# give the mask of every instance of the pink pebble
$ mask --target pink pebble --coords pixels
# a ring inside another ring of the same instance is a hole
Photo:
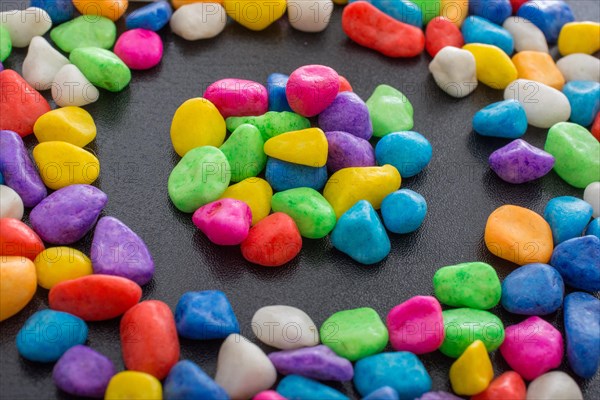
[[[214,243],[220,245],[239,245],[248,235],[252,220],[251,208],[244,202],[237,200],[226,198],[212,202],[201,207],[193,214],[192,219],[193,223]]]
[[[152,31],[144,29],[133,29],[124,32],[118,39],[114,47],[114,53],[130,68],[136,70],[143,70],[151,68],[155,66],[161,61],[163,53],[163,44],[159,35]]]
[[[436,298],[429,296],[416,296],[392,308],[387,317],[387,323],[391,344],[394,349],[400,351],[409,351],[416,354],[422,354],[432,352],[438,349],[444,340],[444,328],[442,312],[440,304]]]
[[[203,97],[212,102],[220,112],[223,118],[234,116],[257,116],[265,114],[268,110],[268,94],[267,90],[262,84],[253,81],[231,78],[217,81],[210,85],[206,90]]]
[[[266,390],[268,391],[263,391],[257,394],[253,397],[253,400],[288,400],[275,391],[271,390]]]
[[[542,375],[548,371],[557,368],[561,363],[563,356],[563,339],[561,333],[549,323],[537,316],[533,316],[518,324],[507,327],[505,331],[505,339],[503,343],[499,348],[502,355],[512,369],[518,373],[525,379],[530,381]]]
[[[291,108],[297,113],[306,117],[311,117],[317,115],[327,108],[333,101],[339,92],[340,84],[339,76],[336,71],[329,67],[320,65],[308,65],[296,69],[289,77],[286,87],[286,97]]]

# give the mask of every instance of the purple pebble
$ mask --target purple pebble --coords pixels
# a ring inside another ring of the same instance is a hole
[[[80,345],[76,345],[63,354],[54,367],[52,377],[56,386],[63,391],[71,395],[98,398],[103,398],[107,386],[111,378],[116,374],[116,370],[111,360],[94,350],[86,346]]]
[[[39,203],[30,213],[30,222],[33,228],[44,241],[54,244],[71,244],[82,238],[94,225],[100,213],[105,206],[108,199],[106,194],[93,186],[81,184],[67,186],[56,191]]]
[[[319,345],[314,347],[309,347],[292,350],[287,350],[270,353],[268,356],[271,361],[279,373],[286,375],[293,374],[319,380],[344,381],[352,380],[354,373],[351,362],[344,358],[338,356],[328,347],[324,345]]]
[[[489,158],[489,164],[492,170],[503,180],[510,183],[522,183],[531,181],[539,178],[547,174],[553,167],[555,159],[552,155],[540,149],[533,146],[521,139],[516,139],[505,146],[493,152]]]
[[[327,107],[318,117],[318,125],[324,131],[342,131],[347,132],[357,137],[367,140],[371,138],[373,131],[371,120],[367,106],[359,96],[352,92],[342,92],[337,95],[332,104]]]
[[[335,131],[331,132],[326,132],[326,136],[328,143],[328,151],[327,168],[331,174],[341,169],[351,167],[367,167],[376,165],[375,156],[373,148],[367,140],[357,137],[349,133],[340,131]]]
[[[47,196],[47,190],[41,179],[37,170],[30,158],[22,139],[17,133],[7,130],[2,130],[0,133],[0,170],[5,180],[5,184],[18,193],[22,200],[25,207],[29,208],[35,206]]]
[[[424,394],[419,398],[416,400],[461,400],[461,398],[454,395],[450,393],[442,391],[432,391]]]
[[[133,231],[119,220],[113,217],[103,217],[99,221],[95,229],[90,255],[92,262],[94,273],[124,277],[133,281],[140,285],[148,283],[153,277],[155,267],[153,259],[144,241]]]
[[[3,71],[4,69],[2,62],[0,62],[0,71]]]

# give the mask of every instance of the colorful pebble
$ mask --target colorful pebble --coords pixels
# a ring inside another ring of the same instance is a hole
[[[170,130],[171,141],[176,152],[182,157],[188,152],[196,147],[207,146],[211,146],[218,147],[222,145],[226,134],[226,130],[225,121],[213,103],[206,99],[202,98],[194,98],[186,101],[178,108],[174,115]]]
[[[104,396],[104,400],[161,400],[163,399],[161,382],[150,374],[134,371],[122,371],[113,376],[110,380]]]
[[[158,31],[164,27],[169,21],[173,12],[171,6],[168,1],[156,1],[133,11],[127,16],[125,21],[128,29],[134,29],[139,28],[154,31]]]
[[[386,14],[401,22],[412,25],[418,28],[422,28],[423,24],[423,18],[421,9],[414,3],[407,0],[403,0],[395,2],[391,2],[383,0],[371,0],[368,2]]]
[[[162,58],[163,52],[163,46],[162,39],[154,32],[150,30],[136,28],[125,32],[120,36],[115,45],[114,50],[115,54],[130,68],[136,70],[144,70],[149,69],[159,64]]]
[[[525,110],[521,104],[515,100],[505,100],[499,102],[493,103],[478,111],[473,118],[473,129],[479,134],[485,136],[497,137],[515,139],[524,135],[527,129],[527,118]]]
[[[55,45],[63,51],[69,53],[78,48],[95,47],[106,49],[112,48],[115,42],[117,33],[116,24],[107,18],[101,17],[91,18],[84,16],[80,16],[55,28],[50,32],[50,36]]]
[[[488,264],[481,262],[470,262],[440,268],[435,274],[433,278],[433,284],[436,298],[443,304],[454,307],[465,307],[484,310],[492,308],[497,305],[500,300],[501,294],[501,288],[500,281],[496,272],[493,267]]]
[[[450,46],[446,46],[438,52],[429,65],[429,69],[437,85],[445,92],[452,97],[459,98],[465,97],[471,93],[476,89],[477,85],[476,61],[472,53],[466,50]]]
[[[224,144],[220,148],[227,158],[231,169],[231,182],[239,182],[247,178],[254,177],[261,173],[265,167],[267,162],[267,157],[264,151],[264,141],[260,132],[255,126],[248,124],[242,124],[235,129]]]
[[[73,5],[72,0],[30,0],[30,6],[40,8],[46,11],[51,18],[53,24],[56,25],[61,24],[73,18],[75,9]]]
[[[421,226],[425,218],[427,211],[427,204],[423,196],[409,189],[401,189],[385,197],[381,204],[381,214],[385,227],[391,232],[403,234],[414,232]]]
[[[327,107],[331,105],[339,92],[339,76],[336,71],[327,66],[319,65],[306,65],[295,70],[289,77],[286,87],[286,96],[289,104],[293,111],[305,117],[312,117],[324,111]]]
[[[99,99],[99,91],[83,74],[75,65],[69,64],[61,68],[54,78],[51,90],[52,97],[57,106],[62,107],[74,106],[79,107],[93,103]]]
[[[51,88],[54,77],[59,70],[65,65],[69,64],[69,60],[56,50],[41,36],[37,36],[32,39],[28,49],[27,55],[23,61],[22,68],[22,76],[29,84],[37,90],[47,90]]]
[[[495,350],[502,344],[505,339],[505,332],[503,323],[498,317],[489,312],[481,310],[465,308],[459,308],[443,311],[445,338],[439,350],[448,357],[457,358],[476,340],[481,340],[485,345],[488,352]]]
[[[177,304],[175,312],[175,321],[178,334],[185,338],[198,340],[219,339],[228,337],[231,334],[240,332],[239,324],[229,301],[223,292],[214,290],[198,292],[187,292],[182,295]]]
[[[413,131],[392,132],[379,140],[375,148],[375,157],[379,165],[391,165],[395,167],[403,178],[411,177],[421,172],[430,162],[432,155],[432,147],[428,140],[421,134]]]
[[[600,217],[597,217],[589,223],[588,227],[586,228],[585,235],[592,235],[598,237],[600,240]]]
[[[213,243],[221,245],[239,245],[248,235],[252,220],[252,214],[248,205],[242,201],[225,198],[207,204],[201,207],[193,214],[192,221]]]
[[[367,106],[358,95],[352,92],[340,92],[329,106],[319,114],[318,120],[318,124],[321,129],[325,131],[343,131],[352,134],[357,137],[368,140],[372,136],[373,130]]]
[[[503,180],[510,183],[518,184],[528,182],[543,177],[552,170],[555,160],[552,155],[531,145],[522,139],[517,139],[494,151],[490,156],[488,160],[491,169]]]
[[[9,32],[4,26],[0,25],[0,63],[6,60],[12,51],[12,43]]]
[[[570,22],[562,26],[558,38],[558,49],[561,55],[563,56],[575,53],[593,54],[600,49],[600,23],[589,21],[579,21],[575,22]]]
[[[131,71],[121,59],[111,51],[100,48],[87,47],[74,49],[71,53],[69,59],[85,76],[94,85],[112,92],[118,92],[123,90],[129,83],[131,79]]]
[[[374,150],[370,143],[366,140],[349,133],[340,131],[325,132],[328,144],[327,170],[331,173],[335,173],[342,168],[376,166]]]
[[[353,367],[351,362],[344,358],[337,356],[329,347],[322,345],[317,346],[301,348],[293,350],[287,350],[270,353],[269,358],[279,373],[285,375],[299,375],[307,378],[326,381],[348,381],[352,379],[354,375]]]
[[[229,186],[221,196],[220,199],[227,198],[231,198],[245,202],[250,207],[252,214],[252,225],[254,225],[269,215],[271,208],[271,201],[273,193],[273,190],[266,180],[259,178],[248,178],[238,183],[230,186]]]
[[[85,254],[78,250],[67,247],[52,247],[45,250],[38,254],[34,260],[38,284],[45,289],[51,289],[56,285],[62,282],[93,274],[92,262]]]
[[[564,290],[564,282],[557,270],[546,264],[537,263],[535,264],[529,264],[516,269],[507,276],[502,283],[502,293],[501,304],[508,311],[515,314],[526,315],[537,315],[537,316],[550,314],[559,309],[563,302]]]
[[[517,70],[519,79],[525,79],[542,83],[555,89],[561,90],[565,83],[565,79],[549,54],[545,52],[531,51],[520,51],[511,58]]]
[[[437,17],[428,22],[425,32],[425,48],[431,57],[435,57],[441,49],[447,46],[452,46],[460,49],[464,44],[464,39],[462,34],[458,27],[448,19],[443,17]]]
[[[484,18],[475,15],[471,15],[465,19],[461,27],[461,30],[465,43],[479,43],[493,45],[498,47],[510,56],[514,50],[514,43],[512,35],[504,28]]]
[[[260,31],[265,29],[270,25],[282,17],[285,12],[287,4],[285,0],[222,0],[228,16],[243,26],[254,31]],[[257,11],[249,11],[252,8]],[[248,7],[250,3],[251,8]]]
[[[545,36],[541,30],[529,20],[516,16],[511,16],[506,19],[502,25],[503,28],[510,33],[514,41],[514,48],[516,52],[527,51],[534,51],[548,53],[549,51]]]
[[[208,400],[226,400],[229,398],[225,390],[213,381],[198,365],[191,361],[187,360],[183,360],[175,364],[171,370],[164,383],[164,398],[168,400],[170,399],[187,400],[201,399]]]
[[[527,400],[557,400],[561,399],[578,400],[583,400],[583,396],[578,384],[567,374],[561,371],[551,371],[537,378],[532,382],[530,384],[527,391]]]
[[[287,111],[275,112],[277,111],[271,111],[259,116],[233,117],[227,118],[226,122],[228,130],[232,132],[243,124],[249,124],[255,126],[261,133],[263,140],[266,141],[273,137],[287,132],[304,130],[311,127],[310,121],[306,118],[293,112]]]
[[[557,41],[561,28],[566,24],[575,20],[575,18],[569,5],[563,1],[559,0],[548,1],[542,0],[537,0],[523,4],[518,10],[517,15],[530,21],[536,25],[544,34],[548,42],[552,44]]]
[[[563,92],[569,101],[572,110],[570,120],[571,121],[580,125],[585,126],[591,125],[595,117],[600,111],[600,83],[591,81],[569,81],[563,88]]]
[[[99,1],[97,0],[72,0],[75,7],[81,14],[86,15],[102,16],[110,19],[113,21],[118,21],[128,8],[129,0],[123,0]]]
[[[450,393],[442,391],[432,391],[426,393],[422,396],[417,399],[420,400],[458,400],[462,397],[458,397]]]
[[[482,392],[488,387],[494,376],[493,368],[486,348],[483,342],[479,340],[475,340],[472,344],[470,344],[456,361],[452,365],[449,372],[450,381],[454,392],[460,395],[474,395]]]
[[[288,399],[315,399],[338,400],[349,400],[349,398],[340,392],[332,388],[314,380],[297,375],[290,375],[283,378],[279,383],[277,387],[278,393]]]
[[[245,116],[262,115],[268,111],[268,93],[266,88],[261,84],[257,82],[246,80],[229,78],[217,81],[207,87],[204,93],[203,97],[213,103],[225,119],[231,116]]]
[[[272,347],[285,350],[291,350],[300,349],[305,347],[310,348],[319,344],[319,332],[313,320],[303,311],[294,307],[282,305],[275,305],[262,307],[256,311],[252,318],[251,328],[256,337],[262,342]]]
[[[397,391],[393,388],[389,386],[384,386],[375,390],[367,395],[368,396],[363,397],[363,400],[399,400],[399,395]]]
[[[35,266],[31,260],[20,256],[7,256],[3,255],[0,258],[0,322],[5,320],[16,314],[24,308],[28,304],[35,294],[37,287]]]
[[[96,136],[97,131],[95,123],[91,115],[85,110],[79,107],[65,107],[58,108],[46,113],[38,118],[34,126],[34,134],[39,142],[60,141],[69,143],[82,148],[94,140]]]
[[[558,270],[566,284],[574,288],[591,292],[600,291],[600,239],[594,236],[589,235],[567,240],[558,245],[553,252],[550,264]]]
[[[47,142],[43,142],[35,146],[32,155],[40,173],[41,179],[47,187],[53,190],[57,190],[75,184],[90,184],[97,180],[100,173],[100,162],[92,153],[79,147],[67,142],[57,141],[51,141]]]
[[[600,349],[597,344],[600,340],[600,322],[597,317],[600,312],[600,300],[589,294],[580,292],[575,292],[566,296],[564,310],[564,321],[566,337],[566,347],[569,364],[575,373],[579,376],[585,379],[592,378],[597,371],[600,364]]]
[[[507,54],[497,46],[487,44],[475,43],[470,43],[463,46],[463,49],[472,53],[476,62],[477,79],[482,83],[494,89],[504,89],[512,82],[517,79],[518,75],[517,69]]]
[[[292,110],[288,103],[286,93],[286,87],[289,77],[288,75],[277,73],[272,73],[267,78],[268,106],[269,111],[276,112],[282,112],[284,111],[291,112]],[[310,125],[303,127],[307,129]],[[300,130],[298,129],[290,129],[293,130]]]
[[[278,267],[283,265],[295,258],[300,252],[302,245],[302,239],[299,231],[293,219],[284,213],[276,212],[263,219],[251,228],[247,238],[242,242],[241,247],[242,254],[245,259],[252,263],[267,267]]]
[[[311,188],[315,190],[321,190],[326,184],[328,176],[326,167],[313,167],[282,161],[275,158],[268,158],[265,174],[265,178],[275,191],[284,191],[304,187]]]
[[[567,121],[571,113],[571,109],[567,97],[561,92],[547,85],[542,83],[524,79],[518,79],[508,85],[504,92],[504,99],[507,100],[511,99],[516,100],[522,105],[526,113],[528,123],[534,127],[543,128],[549,128],[560,122]]]
[[[26,257],[33,261],[37,255],[44,250],[44,244],[38,235],[28,226],[18,219],[12,218],[2,218],[0,221],[0,256],[15,256]]]
[[[552,199],[548,202],[544,211],[544,217],[549,224],[552,230],[555,245],[556,245],[566,240],[581,236],[582,233],[592,217],[592,206],[583,200],[572,196],[561,196]]]
[[[512,11],[512,7],[509,0],[475,0],[473,1],[469,1],[469,14],[480,16],[500,25],[504,22],[504,20],[510,16]]]
[[[476,395],[471,397],[471,400],[503,400],[507,399],[518,400],[526,400],[526,387],[525,383],[519,374],[513,371],[507,371],[499,376],[490,383],[486,390]]]
[[[313,239],[319,239],[329,234],[336,224],[336,216],[332,207],[320,193],[313,189],[306,187],[301,187],[277,193],[272,197],[271,206],[274,212],[283,212],[293,218],[302,236]]]
[[[328,144],[324,132],[318,128],[311,128],[303,130],[284,133],[267,140],[264,145],[264,151],[266,155],[283,161],[313,167],[322,167],[326,165],[328,149]]]
[[[373,128],[373,136],[377,137],[381,137],[393,132],[406,131],[412,129],[413,125],[413,115],[414,111],[412,105],[406,96],[398,90],[388,85],[378,85],[366,103],[369,110]]]

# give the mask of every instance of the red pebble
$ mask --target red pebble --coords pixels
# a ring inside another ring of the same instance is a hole
[[[516,15],[520,7],[529,0],[510,0],[513,15]]]
[[[521,376],[517,373],[513,371],[509,371],[504,373],[492,381],[486,390],[476,395],[471,397],[471,400],[526,400],[526,386]]]
[[[349,81],[344,77],[340,75],[339,74],[339,79],[340,85],[339,92],[344,92],[346,91],[351,92],[354,90],[353,89]]]
[[[279,212],[267,216],[251,228],[248,237],[242,242],[241,247],[242,254],[245,259],[253,263],[269,267],[275,267],[280,266],[292,260],[300,252],[302,245],[302,239],[298,229],[293,219],[286,214]]]
[[[427,25],[425,33],[425,47],[428,53],[433,57],[443,48],[447,46],[452,46],[460,48],[464,45],[464,40],[461,32],[456,25],[449,20],[443,17],[436,17],[430,21]]]
[[[594,120],[593,124],[591,128],[591,132],[594,137],[599,141],[600,141],[600,111],[596,116]]]
[[[125,313],[120,324],[120,334],[124,364],[128,370],[141,371],[152,375],[160,380],[166,377],[171,369],[179,361],[180,349],[174,317],[168,305],[160,301],[151,300],[141,302]]]
[[[16,72],[12,70],[5,70],[0,73],[0,130],[10,130],[16,132],[22,137],[33,133],[33,127],[38,118],[42,115],[51,110],[51,108],[47,101]]]
[[[423,31],[416,27],[399,21],[389,16],[367,2],[359,1],[350,4],[344,8],[342,18],[342,27],[345,33],[354,41],[363,46],[370,48],[390,57],[413,57],[422,53],[425,41]]]
[[[98,321],[116,318],[124,313],[139,302],[142,294],[141,287],[131,280],[122,277],[97,274],[99,275],[90,275],[62,282],[54,286],[49,293],[49,305],[51,309],[66,312],[79,317],[86,321]]]
[[[12,218],[0,218],[0,256],[23,256],[33,260],[45,247],[39,236],[28,226],[18,219]]]

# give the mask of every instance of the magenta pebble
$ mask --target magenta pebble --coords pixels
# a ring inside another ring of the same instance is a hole
[[[160,63],[163,55],[163,44],[159,35],[152,31],[144,29],[133,29],[123,33],[118,39],[114,47],[114,53],[130,68],[136,70],[145,70],[153,67]]]
[[[247,236],[251,225],[252,217],[251,210],[247,204],[241,201],[227,198],[212,202],[201,207],[193,214],[192,221],[213,243],[220,245],[239,245]]]
[[[203,97],[214,104],[225,119],[231,116],[257,116],[265,114],[268,110],[268,93],[266,88],[261,84],[257,82],[246,80],[229,78],[217,81],[210,85],[204,93]]]
[[[286,96],[289,104],[293,111],[305,117],[313,117],[324,111],[334,100],[338,94],[340,85],[339,80],[339,76],[336,71],[329,67],[320,65],[308,65],[296,69],[289,77],[286,87]]]

